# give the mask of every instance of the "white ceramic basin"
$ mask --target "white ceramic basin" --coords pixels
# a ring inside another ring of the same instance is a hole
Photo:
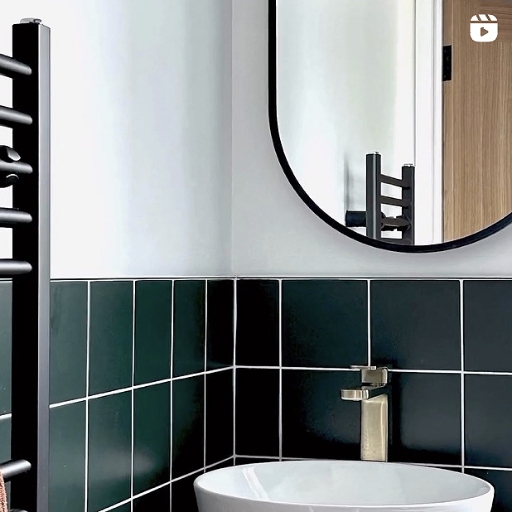
[[[392,512],[490,512],[494,495],[493,487],[483,480],[456,472],[419,466],[385,463],[326,461],[294,461],[256,464],[225,468],[208,473],[197,478],[194,485],[200,512],[363,512],[387,511]]]

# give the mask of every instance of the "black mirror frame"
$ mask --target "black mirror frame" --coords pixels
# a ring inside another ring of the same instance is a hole
[[[279,129],[277,105],[277,0],[269,0],[269,36],[268,47],[269,53],[268,57],[269,67],[269,118],[270,130],[277,157],[288,180],[298,195],[311,210],[321,219],[334,229],[343,234],[357,241],[373,247],[390,251],[405,253],[426,253],[439,252],[463,247],[484,239],[500,231],[512,223],[512,212],[496,223],[477,233],[460,239],[439,244],[411,246],[400,245],[369,238],[353,231],[334,219],[315,203],[303,188],[295,176],[285,153],[281,139]]]

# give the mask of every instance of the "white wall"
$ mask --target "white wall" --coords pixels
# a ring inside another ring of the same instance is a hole
[[[165,275],[212,275],[228,273],[230,256],[231,104],[231,0],[17,0],[0,4],[0,52],[11,55],[11,25],[24,17],[40,17],[52,30],[52,278],[160,276]],[[0,103],[9,105],[7,80],[3,78],[0,87]],[[10,143],[10,133],[5,129],[0,132],[0,143]],[[9,251],[5,236],[0,241],[4,254]]]
[[[380,152],[383,156],[383,170],[385,174],[401,178],[402,165],[415,161],[415,0],[278,0],[278,53],[277,80],[279,129],[284,149],[294,174],[310,197],[331,217],[344,225],[346,210],[366,210],[366,153]],[[387,215],[399,215],[401,210],[391,207],[383,207]],[[397,195],[398,189],[384,185],[386,195]]]
[[[267,111],[267,2],[260,0],[234,0],[233,5],[233,197],[232,230],[233,248],[232,269],[238,275],[357,276],[450,276],[459,277],[482,276],[512,276],[512,226],[489,239],[461,249],[435,254],[413,255],[390,253],[362,245],[341,235],[322,222],[305,206],[288,183],[276,158],[269,133]]]

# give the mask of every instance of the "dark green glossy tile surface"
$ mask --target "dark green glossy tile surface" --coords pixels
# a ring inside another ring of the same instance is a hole
[[[133,336],[132,328],[133,324],[133,284],[129,282],[95,282],[90,284],[90,394],[96,394],[131,386],[132,378]]]
[[[52,282],[50,287],[51,293],[50,342],[50,397],[52,403],[62,402],[86,396],[87,338],[87,318],[88,284],[84,282]]]
[[[113,512],[131,512],[131,504],[129,503],[125,504],[120,506],[121,507],[115,507],[117,508],[113,509]]]
[[[234,280],[208,280],[207,299],[207,369],[209,370],[232,366],[234,355]]]
[[[203,372],[205,365],[205,281],[175,281],[174,300],[174,323],[173,372],[175,377]]]
[[[461,465],[461,375],[423,374],[402,374],[392,373],[391,390],[393,430],[392,435],[393,445],[390,451],[390,460],[397,462]]]
[[[279,455],[279,370],[249,369],[237,369],[236,382],[236,453],[242,455],[273,456]]]
[[[11,459],[11,420],[8,418],[4,418],[0,420],[0,462],[6,461]]]
[[[238,365],[259,366],[279,366],[279,282],[275,280],[242,280],[237,282],[237,340],[236,361]]]
[[[329,367],[346,368],[356,364],[365,364],[368,360],[368,318],[367,281],[315,280],[306,280],[304,281],[282,281],[282,313],[283,365],[291,367]]]
[[[461,370],[460,297],[460,281],[371,281],[371,312],[372,358],[373,364],[389,364],[398,369],[446,370]]]
[[[194,481],[201,473],[197,473],[173,483],[172,484],[172,512],[198,512],[198,508],[193,485]]]
[[[282,433],[283,437],[283,456],[298,458],[320,458],[358,460],[360,456],[360,404],[340,400],[340,389],[360,385],[359,374],[355,372],[284,370],[283,375]]]
[[[172,291],[172,281],[140,281],[136,283],[135,334],[135,385],[166,379],[170,377],[171,337]]]
[[[233,455],[233,371],[229,370],[207,375],[206,390],[207,401],[206,406],[206,464],[209,465],[215,463]]]
[[[512,324],[512,281],[508,280],[498,281],[468,281],[464,283],[464,317],[465,369],[469,371],[504,372],[512,372],[512,344],[511,340]]]
[[[174,479],[192,472],[203,467],[204,447],[204,376],[199,376],[173,381],[173,402],[172,425],[173,447],[172,453],[173,457],[172,478]]]
[[[512,410],[506,398],[510,391],[512,384],[512,376],[488,375],[466,375],[465,380],[465,449],[466,455],[465,460],[467,465],[501,468],[512,468],[512,445],[510,441],[510,426],[512,422]]]
[[[50,509],[53,512],[83,512],[85,503],[85,456],[86,404],[84,402],[51,409],[50,414]]]
[[[10,412],[11,408],[11,359],[12,355],[11,350],[11,327],[12,305],[12,286],[10,282],[0,282],[0,415]]]
[[[131,449],[131,392],[126,392],[89,401],[89,469],[88,467],[89,497],[88,508],[89,512],[95,512],[121,502],[130,497]]]
[[[135,390],[134,402],[134,494],[138,494],[162,484],[170,480],[170,383]]]
[[[252,458],[238,457],[237,455],[235,462],[236,467],[240,465],[255,464],[269,462],[274,462],[277,460],[275,459],[256,458]]]
[[[170,483],[169,485],[145,495],[134,500],[133,507],[134,512],[168,512],[170,509]]]

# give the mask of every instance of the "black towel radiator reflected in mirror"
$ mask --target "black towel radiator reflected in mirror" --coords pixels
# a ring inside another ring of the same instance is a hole
[[[10,501],[12,510],[32,512],[48,512],[49,452],[49,314],[50,244],[50,29],[41,24],[41,20],[30,18],[12,26],[13,56],[0,55],[0,74],[12,79],[12,108],[0,106],[0,126],[12,128],[13,147],[0,146],[0,188],[13,187],[13,208],[0,208],[0,227],[13,229],[13,258],[0,260],[0,279],[12,278],[12,408],[11,461],[0,464],[5,480],[11,481]]]
[[[414,198],[415,190],[415,167],[411,165],[402,166],[402,178],[400,179],[382,174],[382,156],[378,153],[366,155],[366,211],[346,211],[346,226],[350,228],[366,227],[366,235],[371,238],[403,245],[414,245],[415,227],[415,202]],[[382,184],[401,188],[401,197],[398,198],[382,195]],[[383,204],[402,208],[402,214],[396,217],[388,217],[382,211]],[[386,232],[395,231],[401,233],[401,238],[391,238],[382,236]]]

